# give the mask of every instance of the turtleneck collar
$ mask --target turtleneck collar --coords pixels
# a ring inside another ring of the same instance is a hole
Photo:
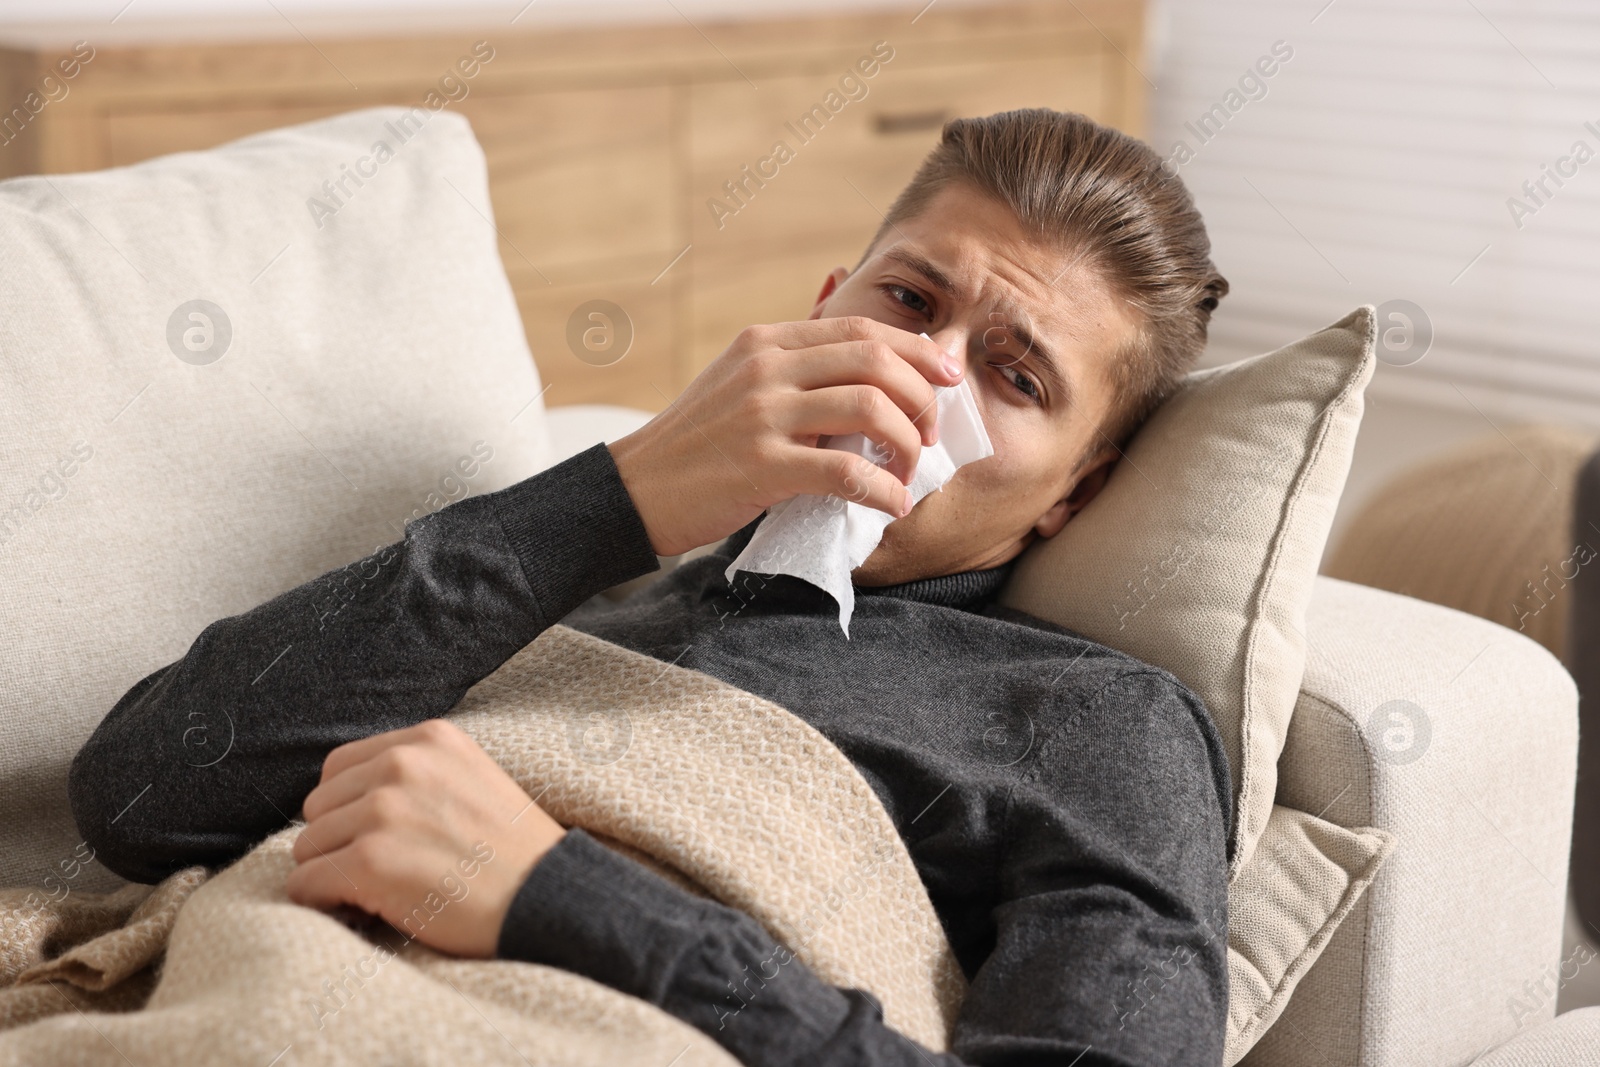
[[[867,587],[854,584],[855,594],[884,596],[932,603],[969,610],[978,610],[996,597],[1010,575],[1015,561],[1009,561],[999,566],[916,580],[889,586]]]
[[[1009,577],[1015,564],[1014,559],[996,567],[920,579],[888,586],[853,586],[857,596],[883,596],[936,604],[971,611],[980,610],[997,596]],[[732,561],[744,549],[760,522],[759,518],[728,537],[717,553]]]

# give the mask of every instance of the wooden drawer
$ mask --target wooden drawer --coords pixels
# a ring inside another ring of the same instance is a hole
[[[1035,106],[1079,111],[1106,122],[1113,105],[1104,53],[1090,50],[1051,57],[926,67],[896,67],[897,56],[866,81],[868,95],[841,108],[803,142],[795,132],[800,120],[836,86],[836,76],[812,75],[764,79],[758,93],[742,82],[698,84],[690,90],[690,187],[692,235],[696,251],[730,242],[762,242],[778,255],[783,245],[815,234],[820,226],[830,231],[856,228],[869,235],[881,223],[881,215],[937,140],[944,118]],[[742,180],[745,166],[773,175],[738,201],[730,197],[723,183]],[[780,140],[794,153],[789,162],[764,164]],[[735,213],[719,218],[709,205],[717,201]]]

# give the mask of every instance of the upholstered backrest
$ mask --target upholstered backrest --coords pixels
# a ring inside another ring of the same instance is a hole
[[[203,627],[400,538],[406,521],[473,493],[504,487],[546,466],[548,453],[539,382],[497,250],[483,156],[466,121],[455,114],[372,109],[105,172],[15,179],[0,183],[0,288],[8,296],[0,331],[0,885],[62,883],[79,841],[64,795],[68,761],[104,714],[141,677],[182,655]],[[365,157],[363,183],[349,182],[334,212],[312,212],[307,202]],[[98,888],[118,881],[102,868],[72,866],[71,887]],[[263,669],[280,649],[260,649]]]

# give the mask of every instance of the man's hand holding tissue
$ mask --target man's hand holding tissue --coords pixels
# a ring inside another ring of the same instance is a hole
[[[908,488],[923,446],[937,441],[936,387],[959,383],[964,367],[932,340],[863,316],[750,326],[663,411],[642,428],[608,446],[657,554],[668,557],[716,541],[744,527],[770,506],[801,494],[836,495],[896,517],[909,513],[912,502]],[[857,453],[817,447],[820,437],[860,433],[888,450],[892,458],[881,468]]]

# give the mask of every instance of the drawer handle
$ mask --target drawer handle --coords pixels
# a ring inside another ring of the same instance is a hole
[[[948,108],[928,111],[893,113],[877,113],[874,118],[874,128],[879,135],[890,135],[942,128],[951,115]]]

